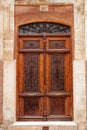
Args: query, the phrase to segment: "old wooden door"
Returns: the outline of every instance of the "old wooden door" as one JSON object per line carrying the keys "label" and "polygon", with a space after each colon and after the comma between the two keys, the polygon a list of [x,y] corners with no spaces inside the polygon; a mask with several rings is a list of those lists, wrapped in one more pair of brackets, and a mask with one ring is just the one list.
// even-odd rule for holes
{"label": "old wooden door", "polygon": [[17,57],[17,66],[18,92],[17,90],[18,96],[18,108],[17,110],[18,114],[18,119],[21,120],[46,120],[71,120],[72,118],[72,98],[71,77],[71,52],[70,39],[69,35],[64,36],[56,35],[51,34],[51,35],[46,34],[43,34],[39,35],[20,35],[19,38],[17,52],[18,50]]}

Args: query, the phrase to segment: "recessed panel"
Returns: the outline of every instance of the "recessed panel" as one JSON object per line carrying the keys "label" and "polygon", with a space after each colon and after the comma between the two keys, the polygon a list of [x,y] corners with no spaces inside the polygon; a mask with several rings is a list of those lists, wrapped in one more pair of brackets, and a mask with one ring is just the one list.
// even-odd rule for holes
{"label": "recessed panel", "polygon": [[50,90],[53,91],[64,90],[64,55],[62,55],[52,54],[51,57],[51,79],[50,86],[51,86]]}
{"label": "recessed panel", "polygon": [[59,40],[61,41],[57,40],[51,41],[53,40],[49,41],[49,49],[64,49],[65,47],[65,41]]}
{"label": "recessed panel", "polygon": [[25,91],[30,92],[37,92],[38,90],[38,65],[39,55],[37,54],[25,54],[24,56],[25,60],[24,64],[25,68],[25,74],[24,72],[25,77],[24,75],[25,79],[24,87],[25,85]]}
{"label": "recessed panel", "polygon": [[24,115],[39,115],[39,97],[35,98],[37,97],[26,97],[24,100]]}
{"label": "recessed panel", "polygon": [[24,42],[24,47],[22,48],[27,49],[39,49],[40,48],[40,44],[39,41],[31,41],[33,40],[29,41],[31,40],[27,40],[25,41]]}
{"label": "recessed panel", "polygon": [[63,97],[51,97],[50,100],[50,115],[65,115],[65,98]]}

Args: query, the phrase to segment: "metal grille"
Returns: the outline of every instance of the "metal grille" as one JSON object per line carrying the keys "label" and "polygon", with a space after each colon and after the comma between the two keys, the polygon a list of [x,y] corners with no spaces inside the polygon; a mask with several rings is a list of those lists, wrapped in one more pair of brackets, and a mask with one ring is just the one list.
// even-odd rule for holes
{"label": "metal grille", "polygon": [[32,23],[20,26],[19,29],[19,34],[31,34],[40,33],[44,33],[59,34],[65,34],[70,35],[70,27],[62,24],[60,24],[49,22],[34,22],[36,23]]}

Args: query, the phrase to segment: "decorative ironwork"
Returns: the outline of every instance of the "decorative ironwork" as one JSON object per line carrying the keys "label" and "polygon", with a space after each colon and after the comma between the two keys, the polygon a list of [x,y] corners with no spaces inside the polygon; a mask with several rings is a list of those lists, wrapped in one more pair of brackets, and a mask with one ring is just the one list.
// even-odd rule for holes
{"label": "decorative ironwork", "polygon": [[28,40],[24,41],[24,49],[36,49],[40,48],[40,44],[39,41],[31,41]]}
{"label": "decorative ironwork", "polygon": [[31,92],[35,92],[38,91],[38,55],[25,54],[25,91]]}
{"label": "decorative ironwork", "polygon": [[55,40],[57,41],[50,41],[49,46],[50,49],[64,49],[65,47],[65,41],[61,41],[63,40],[59,41]]}
{"label": "decorative ironwork", "polygon": [[53,54],[55,55],[51,55],[51,91],[65,90],[64,89],[64,55],[59,55]]}
{"label": "decorative ironwork", "polygon": [[68,34],[66,35],[70,34],[70,27],[66,25],[56,23],[50,22],[34,22],[36,23],[32,23],[20,26],[19,29],[19,34],[28,34],[43,33],[47,33],[62,34]]}

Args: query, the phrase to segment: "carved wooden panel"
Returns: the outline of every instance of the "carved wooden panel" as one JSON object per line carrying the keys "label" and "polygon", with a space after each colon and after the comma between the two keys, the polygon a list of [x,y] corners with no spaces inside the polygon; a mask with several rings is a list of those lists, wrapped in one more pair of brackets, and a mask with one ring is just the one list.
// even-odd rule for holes
{"label": "carved wooden panel", "polygon": [[22,48],[27,49],[36,49],[40,48],[40,44],[38,40],[37,41],[33,41],[27,40],[25,41],[24,42],[24,47]]}
{"label": "carved wooden panel", "polygon": [[25,64],[24,62],[25,66],[25,91],[31,92],[35,92],[38,91],[38,54],[25,54],[24,58],[25,56]]}
{"label": "carved wooden panel", "polygon": [[65,47],[65,41],[61,40],[62,41],[58,40],[60,41],[57,40],[53,41],[51,40],[49,44],[49,49],[64,49]]}
{"label": "carved wooden panel", "polygon": [[52,54],[51,57],[51,91],[65,90],[64,89],[64,55],[62,55]]}
{"label": "carved wooden panel", "polygon": [[50,114],[53,115],[65,115],[65,98],[63,97],[53,97],[51,98],[50,99]]}
{"label": "carved wooden panel", "polygon": [[24,115],[38,115],[39,113],[39,97],[35,98],[37,97],[28,97],[30,98],[27,97],[25,98],[24,99]]}
{"label": "carved wooden panel", "polygon": [[[68,51],[64,51],[70,46],[69,37],[65,36],[64,37],[60,36],[56,37],[46,35],[48,36],[44,38],[41,36],[34,36],[36,37],[29,36],[25,36],[25,38],[20,38],[20,44],[18,53],[19,55],[19,59],[18,63],[23,62],[19,64],[19,69],[20,69],[18,78],[19,78],[20,89],[18,95],[21,99],[20,101],[20,105],[22,108],[20,106],[19,110],[19,120],[23,119],[33,121],[39,120],[37,121],[46,120],[71,120],[71,96],[72,96],[70,83],[70,79],[71,77],[69,76],[70,72],[71,74],[69,62],[70,64],[70,54],[72,54]],[[24,74],[21,76],[19,75]],[[23,83],[22,81],[23,78]]]}
{"label": "carved wooden panel", "polygon": [[42,33],[47,33],[62,34],[68,34],[69,36],[70,32],[70,27],[65,25],[56,23],[48,22],[36,22],[34,23],[26,24],[19,27],[19,34],[27,34]]}

